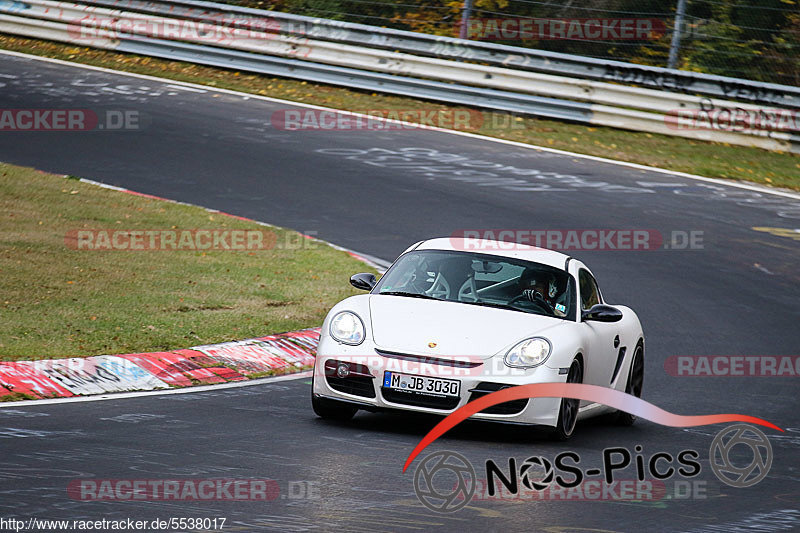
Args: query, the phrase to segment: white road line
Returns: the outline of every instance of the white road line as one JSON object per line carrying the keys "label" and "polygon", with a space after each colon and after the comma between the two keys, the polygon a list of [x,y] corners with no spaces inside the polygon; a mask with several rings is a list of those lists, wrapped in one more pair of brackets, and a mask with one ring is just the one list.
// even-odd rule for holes
{"label": "white road line", "polygon": [[144,391],[88,396],[18,401],[4,402],[0,403],[0,409],[28,406],[38,406],[65,403],[89,402],[135,398],[140,397],[195,393],[222,390],[220,389],[238,388],[266,384],[276,382],[308,378],[312,376],[312,370],[300,373],[250,380],[242,382],[231,382],[227,383],[156,391]]}
{"label": "white road line", "polygon": [[[542,146],[491,137],[472,133],[446,129],[433,126],[419,125],[419,128],[518,147],[536,150],[603,163],[616,165],[640,170],[653,172],[731,187],[800,200],[800,194],[788,190],[774,189],[759,185],[708,177],[633,163],[561,150]],[[298,107],[335,112],[351,116],[375,120],[376,117],[344,110],[285,100],[270,97],[214,87],[110,69],[39,56],[4,50],[0,50],[0,54],[8,55],[118,75],[122,75],[156,82],[201,90],[234,95],[249,99],[254,99]],[[391,119],[381,119],[385,122],[399,124],[412,124],[407,122]]]}
{"label": "white road line", "polygon": [[203,90],[192,87],[180,86],[182,85],[168,84],[170,85],[166,85],[166,87],[174,89],[187,91],[191,92],[202,93],[206,93],[209,91],[207,90]]}
{"label": "white road line", "polygon": [[122,192],[127,192],[128,190],[124,188],[91,180],[84,178],[80,178],[81,182],[97,186],[103,188],[117,191]]}
{"label": "white road line", "polygon": [[677,183],[655,182],[637,181],[636,183],[641,186],[646,188],[659,187],[668,187],[666,188],[675,187],[683,187],[688,186],[684,183]]}

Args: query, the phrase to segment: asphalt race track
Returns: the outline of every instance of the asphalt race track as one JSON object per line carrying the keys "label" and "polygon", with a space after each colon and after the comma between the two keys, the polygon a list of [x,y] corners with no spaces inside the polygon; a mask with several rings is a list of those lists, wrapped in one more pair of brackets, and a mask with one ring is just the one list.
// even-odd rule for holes
{"label": "asphalt race track", "polygon": [[[401,472],[406,457],[437,420],[430,417],[361,413],[350,423],[339,424],[318,420],[310,410],[308,377],[216,391],[104,401],[0,407],[0,517],[147,519],[178,517],[227,518],[225,531],[377,531],[381,530],[512,531],[776,531],[800,529],[800,425],[798,377],[674,377],[665,372],[664,361],[676,355],[798,355],[800,346],[800,242],[751,228],[800,228],[800,200],[435,131],[285,131],[271,126],[271,113],[289,107],[285,104],[38,61],[0,54],[0,108],[123,110],[136,111],[145,127],[137,131],[45,132],[5,132],[0,135],[0,161],[83,177],[289,227],[389,261],[414,241],[467,229],[648,229],[670,237],[675,232],[702,232],[701,248],[642,251],[586,251],[573,253],[592,267],[607,301],[633,307],[641,318],[646,334],[645,400],[678,414],[740,413],[764,418],[787,430],[784,434],[765,428],[775,456],[768,476],[755,487],[732,488],[719,481],[708,465],[708,448],[722,425],[680,430],[641,420],[628,429],[598,419],[579,424],[573,441],[558,445],[532,429],[472,423],[457,428],[421,454],[450,449],[467,457],[483,479],[488,458],[501,465],[539,455],[551,459],[564,449],[578,452],[583,468],[600,467],[604,448],[641,446],[645,460],[655,453],[698,450],[703,471],[691,480],[696,493],[681,499],[668,479],[666,496],[653,501],[611,500],[476,500],[456,513],[444,514],[426,510],[414,496],[413,471]],[[67,485],[75,479],[180,479],[184,478],[255,478],[276,480],[281,492],[272,502],[81,501],[68,498]],[[634,465],[617,476],[619,480],[637,478]]]}

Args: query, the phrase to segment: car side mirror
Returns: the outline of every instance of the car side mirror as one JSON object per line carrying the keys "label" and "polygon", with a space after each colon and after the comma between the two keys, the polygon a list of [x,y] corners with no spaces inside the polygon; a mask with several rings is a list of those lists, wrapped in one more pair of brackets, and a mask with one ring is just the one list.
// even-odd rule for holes
{"label": "car side mirror", "polygon": [[352,276],[351,275],[350,282],[351,285],[358,289],[369,291],[373,289],[377,281],[376,276],[370,273],[360,273]]}
{"label": "car side mirror", "polygon": [[592,320],[602,322],[616,322],[622,319],[623,315],[620,310],[612,306],[605,304],[596,304],[588,310],[582,312],[582,320],[587,321]]}

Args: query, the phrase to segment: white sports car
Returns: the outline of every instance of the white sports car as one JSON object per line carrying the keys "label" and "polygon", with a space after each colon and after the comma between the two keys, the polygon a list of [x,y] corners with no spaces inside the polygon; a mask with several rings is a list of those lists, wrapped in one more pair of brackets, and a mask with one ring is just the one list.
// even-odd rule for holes
{"label": "white sports car", "polygon": [[[347,420],[359,410],[395,409],[446,415],[476,398],[511,386],[547,382],[583,383],[606,386],[641,397],[644,368],[644,338],[639,318],[629,307],[607,305],[590,270],[581,261],[554,251],[512,243],[471,239],[439,238],[416,243],[401,254],[379,281],[373,274],[355,274],[349,282],[356,287],[370,292],[344,299],[329,312],[322,326],[312,386],[312,406],[318,417]],[[472,418],[500,422],[549,426],[558,439],[569,439],[578,419],[608,412],[610,408],[596,403],[586,404],[573,399],[538,398],[509,401],[487,408]],[[633,424],[634,416],[617,411],[619,423]]]}

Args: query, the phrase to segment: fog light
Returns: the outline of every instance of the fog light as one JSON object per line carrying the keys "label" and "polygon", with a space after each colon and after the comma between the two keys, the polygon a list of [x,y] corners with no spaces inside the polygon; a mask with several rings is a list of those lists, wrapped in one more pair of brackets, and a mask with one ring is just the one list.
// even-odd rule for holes
{"label": "fog light", "polygon": [[341,363],[337,368],[336,372],[338,377],[341,378],[345,378],[349,376],[350,372],[349,366],[345,363]]}

